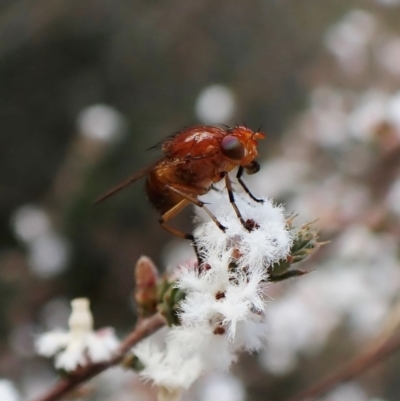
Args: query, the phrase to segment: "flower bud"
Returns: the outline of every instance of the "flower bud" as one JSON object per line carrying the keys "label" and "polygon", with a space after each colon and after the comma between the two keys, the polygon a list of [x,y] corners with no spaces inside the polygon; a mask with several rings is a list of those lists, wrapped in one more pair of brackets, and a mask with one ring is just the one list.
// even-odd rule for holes
{"label": "flower bud", "polygon": [[69,318],[68,324],[71,331],[91,331],[93,328],[93,318],[89,308],[90,304],[89,300],[86,298],[77,298],[71,301],[72,312]]}
{"label": "flower bud", "polygon": [[145,256],[141,256],[137,262],[135,268],[135,274],[136,288],[134,293],[134,297],[138,306],[139,316],[148,316],[156,312],[157,306],[157,288],[158,278],[159,278],[157,269],[151,259]]}

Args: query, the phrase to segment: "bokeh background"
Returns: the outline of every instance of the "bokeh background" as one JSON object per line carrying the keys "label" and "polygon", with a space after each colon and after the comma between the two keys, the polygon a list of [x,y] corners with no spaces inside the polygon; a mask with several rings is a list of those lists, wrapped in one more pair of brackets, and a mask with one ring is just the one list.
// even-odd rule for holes
{"label": "bokeh background", "polygon": [[[157,225],[158,216],[146,200],[142,181],[95,208],[90,202],[109,187],[152,162],[159,154],[145,150],[182,127],[198,123],[244,123],[256,130],[261,124],[268,137],[260,145],[261,172],[245,180],[255,193],[286,203],[287,212],[299,214],[298,223],[316,220],[322,239],[332,241],[301,266],[313,274],[270,286],[269,318],[271,323],[268,348],[257,355],[243,356],[231,372],[203,378],[186,396],[187,400],[210,401],[283,400],[346,362],[375,339],[393,336],[400,322],[399,304],[400,276],[399,256],[400,176],[400,0],[252,0],[210,1],[176,0],[169,2],[153,0],[3,0],[0,6],[0,370],[2,401],[29,399],[46,390],[57,378],[51,362],[35,356],[33,342],[38,333],[67,325],[70,299],[82,296],[90,298],[96,327],[113,326],[121,336],[133,327],[136,315],[132,298],[134,265],[140,254],[151,256],[162,271],[194,255],[189,243],[173,238]],[[394,356],[358,379],[337,388],[323,399],[327,401],[396,401],[400,399],[400,356]],[[93,381],[85,399],[103,401],[154,400],[154,390],[138,382],[132,373],[114,370]],[[174,220],[180,228],[191,229],[191,211]]]}

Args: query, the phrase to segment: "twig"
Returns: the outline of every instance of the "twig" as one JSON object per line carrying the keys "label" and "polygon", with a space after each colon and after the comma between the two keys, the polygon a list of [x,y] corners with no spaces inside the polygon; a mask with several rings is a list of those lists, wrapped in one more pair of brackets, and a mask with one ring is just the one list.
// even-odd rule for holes
{"label": "twig", "polygon": [[369,369],[373,367],[386,358],[392,355],[396,351],[400,349],[400,335],[389,338],[384,344],[380,343],[378,347],[373,345],[369,349],[357,356],[346,366],[338,370],[315,385],[309,387],[290,398],[286,401],[295,401],[314,400],[330,391],[334,387],[343,382],[348,381],[359,375]]}
{"label": "twig", "polygon": [[101,363],[92,363],[81,368],[65,378],[60,380],[57,384],[46,393],[34,400],[37,401],[54,401],[59,399],[80,384],[109,368],[121,362],[125,354],[137,343],[150,335],[165,325],[166,321],[162,315],[157,314],[148,318],[141,320],[136,327],[121,343],[113,357],[109,361]]}

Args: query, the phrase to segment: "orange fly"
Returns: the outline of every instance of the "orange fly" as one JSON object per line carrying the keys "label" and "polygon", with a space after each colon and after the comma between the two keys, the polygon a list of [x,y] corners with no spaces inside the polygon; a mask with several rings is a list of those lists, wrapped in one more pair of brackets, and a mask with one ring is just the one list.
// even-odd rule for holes
{"label": "orange fly", "polygon": [[259,131],[255,132],[244,126],[236,126],[232,128],[224,128],[216,126],[197,125],[187,128],[168,138],[153,148],[161,147],[164,156],[158,161],[134,175],[110,190],[95,201],[97,203],[102,201],[146,175],[146,191],[148,198],[151,203],[161,215],[159,222],[166,230],[177,236],[193,240],[193,236],[175,229],[165,224],[191,203],[203,208],[215,222],[221,230],[226,231],[218,220],[198,197],[209,192],[213,184],[225,179],[230,201],[238,217],[245,228],[251,230],[251,223],[244,221],[235,203],[231,182],[228,173],[238,166],[236,178],[246,192],[254,201],[263,202],[253,196],[241,178],[244,170],[249,174],[253,174],[259,171],[260,167],[255,159],[258,155],[257,148],[257,140],[265,138],[264,134]]}

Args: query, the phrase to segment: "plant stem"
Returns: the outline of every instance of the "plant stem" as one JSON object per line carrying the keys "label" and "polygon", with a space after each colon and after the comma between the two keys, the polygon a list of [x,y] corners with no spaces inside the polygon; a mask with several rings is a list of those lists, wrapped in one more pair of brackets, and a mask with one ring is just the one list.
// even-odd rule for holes
{"label": "plant stem", "polygon": [[143,339],[147,337],[165,325],[166,322],[163,316],[159,314],[156,314],[148,318],[142,319],[131,333],[123,340],[112,358],[108,361],[100,363],[91,363],[79,369],[68,376],[66,378],[60,379],[58,383],[44,394],[33,401],[54,401],[59,399],[82,383],[109,368],[120,363],[128,351],[136,344]]}
{"label": "plant stem", "polygon": [[351,380],[367,370],[375,366],[386,358],[391,356],[394,352],[400,349],[400,336],[398,335],[388,339],[385,343],[377,343],[377,347],[373,342],[368,349],[355,357],[349,364],[333,373],[322,380],[291,397],[286,401],[300,401],[309,400],[309,401],[317,399],[328,392],[334,387],[343,382]]}

